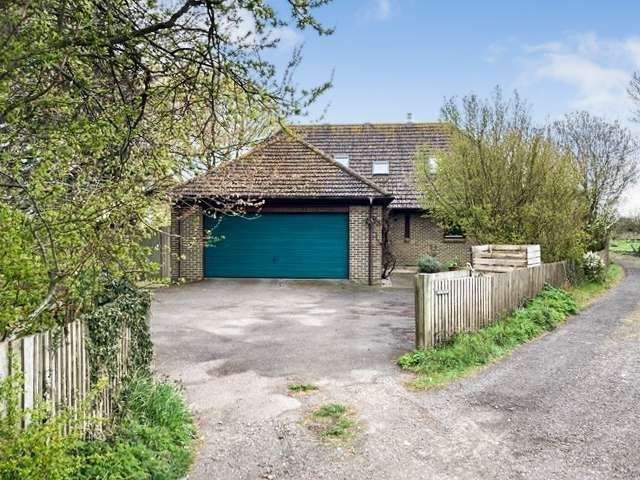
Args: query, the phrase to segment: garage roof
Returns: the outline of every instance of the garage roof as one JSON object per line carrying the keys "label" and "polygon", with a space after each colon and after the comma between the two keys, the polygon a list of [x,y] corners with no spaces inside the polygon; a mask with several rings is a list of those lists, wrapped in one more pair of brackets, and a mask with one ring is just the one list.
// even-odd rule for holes
{"label": "garage roof", "polygon": [[355,198],[392,198],[387,192],[368,179],[353,170],[338,163],[325,153],[298,136],[285,131],[281,131],[241,158],[226,163],[188,182],[178,189],[177,193],[183,197],[202,198],[269,198],[273,199],[300,198],[318,199]]}

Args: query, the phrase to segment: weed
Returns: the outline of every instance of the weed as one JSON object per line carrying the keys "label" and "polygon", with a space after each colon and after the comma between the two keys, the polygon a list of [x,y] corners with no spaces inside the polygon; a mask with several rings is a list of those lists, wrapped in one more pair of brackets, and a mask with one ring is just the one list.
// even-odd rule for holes
{"label": "weed", "polygon": [[339,417],[346,412],[346,408],[344,405],[333,403],[323,405],[312,413],[316,417]]}
{"label": "weed", "polygon": [[309,392],[318,390],[318,386],[317,386],[313,384],[307,384],[292,384],[288,385],[288,390],[293,393],[307,393]]}
{"label": "weed", "polygon": [[317,433],[322,439],[341,440],[349,438],[353,435],[358,424],[354,419],[354,413],[344,405],[335,403],[329,403],[321,406],[312,412],[308,420],[307,426],[313,431]]}
{"label": "weed", "polygon": [[341,419],[336,423],[324,429],[320,434],[324,437],[332,437],[334,438],[339,437],[343,437],[350,434],[353,427],[355,427],[355,422],[349,419]]}

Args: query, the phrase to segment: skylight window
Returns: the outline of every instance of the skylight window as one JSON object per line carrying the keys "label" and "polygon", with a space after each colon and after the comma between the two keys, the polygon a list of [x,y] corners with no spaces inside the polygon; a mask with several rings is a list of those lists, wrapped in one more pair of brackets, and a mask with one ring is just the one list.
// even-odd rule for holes
{"label": "skylight window", "polygon": [[385,160],[381,161],[373,161],[372,168],[372,174],[375,175],[388,175],[389,173],[389,161]]}
{"label": "skylight window", "polygon": [[335,161],[339,163],[345,167],[349,167],[349,155],[347,154],[335,154],[333,158],[334,158]]}
{"label": "skylight window", "polygon": [[427,165],[428,173],[431,174],[435,174],[437,170],[437,158],[433,156],[430,156],[427,161]]}

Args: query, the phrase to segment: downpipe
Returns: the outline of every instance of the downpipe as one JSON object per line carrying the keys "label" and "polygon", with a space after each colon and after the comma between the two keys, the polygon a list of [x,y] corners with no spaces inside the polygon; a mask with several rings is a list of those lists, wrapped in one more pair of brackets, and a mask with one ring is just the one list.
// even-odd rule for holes
{"label": "downpipe", "polygon": [[373,249],[372,251],[374,227],[373,222],[373,209],[372,211],[373,198],[370,197],[369,200],[368,223],[369,227],[368,238],[368,285],[371,286],[373,285],[373,264],[372,266],[373,258]]}

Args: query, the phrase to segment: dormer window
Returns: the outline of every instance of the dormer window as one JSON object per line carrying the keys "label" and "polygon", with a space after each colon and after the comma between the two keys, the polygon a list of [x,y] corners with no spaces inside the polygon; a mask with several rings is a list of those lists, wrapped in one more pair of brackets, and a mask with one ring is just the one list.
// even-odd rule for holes
{"label": "dormer window", "polygon": [[335,154],[333,157],[335,161],[345,167],[349,167],[349,155],[347,154]]}
{"label": "dormer window", "polygon": [[372,168],[372,174],[375,175],[388,175],[389,173],[389,161],[385,160],[381,160],[383,161],[373,161]]}

